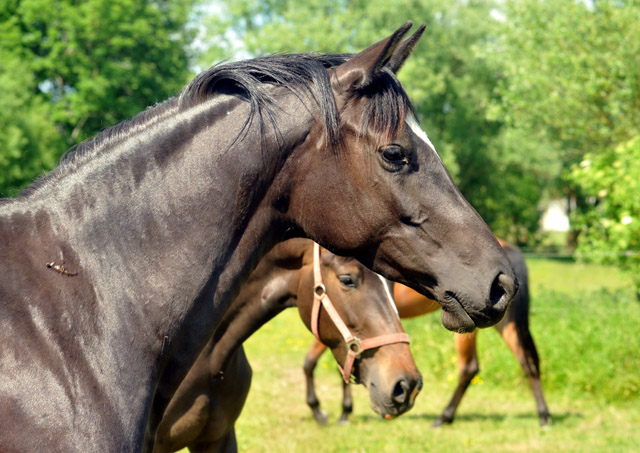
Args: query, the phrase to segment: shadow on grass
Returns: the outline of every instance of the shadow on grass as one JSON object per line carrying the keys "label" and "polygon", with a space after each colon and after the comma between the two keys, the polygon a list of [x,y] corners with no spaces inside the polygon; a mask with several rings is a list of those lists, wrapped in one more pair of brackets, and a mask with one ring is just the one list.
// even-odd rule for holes
{"label": "shadow on grass", "polygon": [[[517,419],[530,420],[533,425],[538,425],[538,417],[536,413],[528,412],[514,413],[507,414],[495,413],[491,414],[479,413],[464,413],[456,416],[453,423],[491,422],[498,423],[502,422],[508,419]],[[550,427],[585,418],[582,413],[569,411],[560,413],[552,413],[552,419]],[[423,421],[430,426],[438,418],[440,414],[434,414],[428,413],[424,414],[410,413],[401,416],[402,419],[407,419],[417,421]],[[372,414],[367,414],[363,415],[355,415],[349,418],[353,424],[361,423],[368,423],[374,421],[384,421],[379,416]]]}

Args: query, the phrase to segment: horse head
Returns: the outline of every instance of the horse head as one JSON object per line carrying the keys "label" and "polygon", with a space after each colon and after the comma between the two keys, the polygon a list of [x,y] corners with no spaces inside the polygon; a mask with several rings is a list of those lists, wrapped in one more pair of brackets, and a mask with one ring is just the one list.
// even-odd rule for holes
{"label": "horse head", "polygon": [[287,212],[304,234],[340,255],[353,256],[368,267],[392,280],[401,282],[438,301],[443,307],[442,322],[448,329],[462,332],[493,325],[501,319],[518,288],[518,283],[507,257],[487,225],[459,191],[425,132],[421,129],[408,97],[395,75],[417,43],[425,27],[406,39],[402,40],[412,23],[408,23],[392,35],[350,58],[345,56],[342,63],[328,67],[336,108],[339,113],[339,129],[330,135],[321,127],[313,128],[295,156],[294,181],[287,189]]}
{"label": "horse head", "polygon": [[409,340],[401,325],[391,294],[392,289],[384,278],[372,272],[352,258],[344,258],[325,250],[321,252],[316,248],[313,271],[307,266],[307,273],[300,278],[300,289],[298,293],[298,310],[303,321],[319,340],[330,348],[342,371],[344,379],[348,382],[353,378],[365,385],[369,390],[372,409],[386,419],[394,418],[410,409],[422,386],[422,378],[417,369],[409,347]]}

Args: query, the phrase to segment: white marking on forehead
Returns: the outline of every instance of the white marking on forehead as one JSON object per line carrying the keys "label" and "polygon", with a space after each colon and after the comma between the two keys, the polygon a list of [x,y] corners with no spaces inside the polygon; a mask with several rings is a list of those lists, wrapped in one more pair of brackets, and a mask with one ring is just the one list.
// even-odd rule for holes
{"label": "white marking on forehead", "polygon": [[420,126],[413,115],[407,115],[406,123],[414,133],[416,135],[420,138],[437,154],[435,147],[431,142],[426,133]]}
{"label": "white marking on forehead", "polygon": [[389,283],[384,277],[378,274],[376,274],[380,279],[384,287],[388,302],[389,302],[399,319],[399,313],[391,292],[390,293]]}

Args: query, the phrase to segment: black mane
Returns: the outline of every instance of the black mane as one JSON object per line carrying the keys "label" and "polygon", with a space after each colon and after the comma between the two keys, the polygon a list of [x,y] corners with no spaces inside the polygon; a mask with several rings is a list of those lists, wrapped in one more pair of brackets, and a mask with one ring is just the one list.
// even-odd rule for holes
{"label": "black mane", "polygon": [[[207,100],[217,93],[230,91],[245,97],[251,106],[251,111],[236,139],[256,120],[263,133],[266,119],[274,126],[273,113],[276,106],[267,89],[267,85],[277,85],[286,87],[302,99],[311,99],[315,101],[322,113],[327,143],[336,150],[341,148],[340,120],[332,90],[329,68],[342,64],[350,58],[351,54],[310,54],[297,54],[274,55],[213,66],[195,77],[180,94],[145,110],[127,121],[122,122],[99,133],[92,139],[74,146],[63,155],[57,168],[48,175],[38,179],[19,195],[24,196],[37,190],[47,180],[64,171],[69,172],[100,152],[121,142],[152,124]],[[406,113],[414,111],[409,99],[392,71],[386,67],[370,85],[351,94],[355,96],[368,98],[361,122],[361,130],[371,129],[385,138],[393,137],[402,126]]]}
{"label": "black mane", "polygon": [[[246,121],[244,127],[249,126],[256,114],[262,130],[264,123],[263,111],[270,117],[273,105],[264,84],[274,84],[287,87],[298,96],[308,95],[316,101],[322,112],[327,141],[333,148],[339,148],[341,143],[339,118],[331,86],[330,75],[327,69],[342,64],[351,58],[354,54],[299,54],[274,55],[215,66],[197,76],[181,93],[180,98],[182,104],[190,105],[204,101],[221,89],[231,86],[244,94],[251,103],[251,115]],[[353,93],[354,96],[365,97],[370,101],[362,117],[361,131],[370,128],[386,138],[394,136],[403,123],[407,111],[415,112],[409,99],[392,71],[386,67],[371,84]]]}
{"label": "black mane", "polygon": [[279,85],[289,89],[300,98],[311,98],[316,102],[322,113],[328,143],[334,147],[339,146],[340,140],[339,118],[327,68],[342,64],[351,57],[347,54],[287,54],[285,55],[273,55],[214,66],[195,77],[180,95],[181,105],[186,106],[200,103],[208,99],[217,92],[230,89],[239,92],[247,98],[251,105],[250,114],[243,126],[243,130],[257,118],[261,130],[264,130],[265,115],[272,122],[272,110],[275,105],[265,85]]}

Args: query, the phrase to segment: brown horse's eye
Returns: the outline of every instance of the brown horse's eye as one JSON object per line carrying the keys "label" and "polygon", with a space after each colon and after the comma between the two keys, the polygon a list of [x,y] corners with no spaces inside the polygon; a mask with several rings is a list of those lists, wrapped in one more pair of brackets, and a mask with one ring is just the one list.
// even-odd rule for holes
{"label": "brown horse's eye", "polygon": [[398,145],[389,145],[383,147],[379,149],[380,156],[381,156],[384,167],[389,171],[399,171],[402,167],[408,163],[408,159],[402,147]]}
{"label": "brown horse's eye", "polygon": [[356,280],[352,275],[348,274],[343,274],[338,276],[341,285],[350,288],[354,288],[358,285],[356,285]]}

